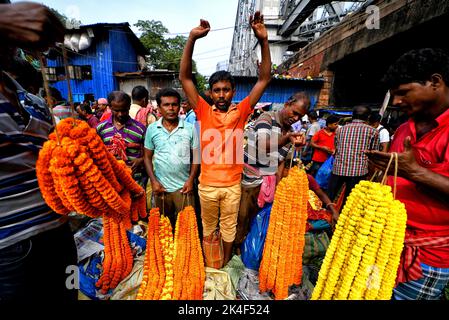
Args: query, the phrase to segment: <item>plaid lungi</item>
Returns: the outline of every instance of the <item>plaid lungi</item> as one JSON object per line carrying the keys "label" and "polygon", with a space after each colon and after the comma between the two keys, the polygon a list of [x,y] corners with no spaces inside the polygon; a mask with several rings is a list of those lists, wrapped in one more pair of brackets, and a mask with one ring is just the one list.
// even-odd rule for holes
{"label": "plaid lungi", "polygon": [[398,300],[438,300],[442,299],[444,290],[449,283],[449,268],[437,268],[429,266],[421,262],[423,277],[417,280],[401,283],[397,285],[393,292],[393,299]]}

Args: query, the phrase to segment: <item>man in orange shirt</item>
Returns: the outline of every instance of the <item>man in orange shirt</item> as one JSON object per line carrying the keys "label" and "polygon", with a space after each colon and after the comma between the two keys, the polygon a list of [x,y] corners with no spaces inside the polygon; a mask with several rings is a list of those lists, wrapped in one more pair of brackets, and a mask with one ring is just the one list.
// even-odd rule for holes
{"label": "man in orange shirt", "polygon": [[191,30],[182,57],[179,78],[188,99],[200,123],[201,133],[201,171],[199,189],[199,193],[202,211],[203,236],[207,237],[215,231],[219,222],[223,241],[224,265],[231,259],[233,242],[235,238],[237,219],[241,193],[240,183],[243,167],[243,134],[244,126],[249,116],[268,85],[271,78],[271,62],[267,31],[260,12],[256,12],[254,17],[250,16],[250,23],[261,48],[262,60],[259,71],[259,78],[249,95],[238,104],[232,104],[232,99],[235,94],[235,82],[231,74],[225,71],[219,71],[213,74],[208,81],[214,106],[209,105],[199,94],[192,79],[192,57],[195,41],[207,35],[210,30],[209,21],[201,20],[199,26]]}

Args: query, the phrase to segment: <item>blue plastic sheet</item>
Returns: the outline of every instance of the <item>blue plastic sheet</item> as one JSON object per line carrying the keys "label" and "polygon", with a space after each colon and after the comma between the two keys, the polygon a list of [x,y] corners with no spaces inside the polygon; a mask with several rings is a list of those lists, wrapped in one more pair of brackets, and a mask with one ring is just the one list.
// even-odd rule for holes
{"label": "blue plastic sheet", "polygon": [[245,267],[254,270],[258,270],[262,259],[263,250],[268,227],[269,223],[269,219],[272,206],[272,203],[265,205],[251,222],[250,230],[246,238],[241,247],[241,257]]}
{"label": "blue plastic sheet", "polygon": [[331,176],[334,159],[334,157],[330,156],[322,165],[317,172],[315,178],[321,189],[327,190],[328,189],[329,181]]}

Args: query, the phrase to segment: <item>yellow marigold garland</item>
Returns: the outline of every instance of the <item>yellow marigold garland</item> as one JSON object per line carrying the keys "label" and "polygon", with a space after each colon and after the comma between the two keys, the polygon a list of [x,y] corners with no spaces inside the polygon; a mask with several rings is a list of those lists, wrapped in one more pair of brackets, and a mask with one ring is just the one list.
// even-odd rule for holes
{"label": "yellow marigold garland", "polygon": [[306,227],[307,213],[307,204],[309,191],[308,186],[308,181],[306,173],[295,166],[290,172],[288,176],[282,180],[277,187],[270,218],[261,264],[259,270],[259,288],[261,292],[272,290],[276,299],[284,299],[288,297],[288,290],[290,285],[295,284],[300,284],[302,273],[302,255],[304,248],[304,235]]}
{"label": "yellow marigold garland", "polygon": [[392,293],[405,235],[406,219],[406,213],[404,205],[393,198],[391,187],[374,182],[360,181],[351,192],[341,213],[334,233],[319,273],[319,277],[312,295],[312,300],[323,299],[389,299]]}

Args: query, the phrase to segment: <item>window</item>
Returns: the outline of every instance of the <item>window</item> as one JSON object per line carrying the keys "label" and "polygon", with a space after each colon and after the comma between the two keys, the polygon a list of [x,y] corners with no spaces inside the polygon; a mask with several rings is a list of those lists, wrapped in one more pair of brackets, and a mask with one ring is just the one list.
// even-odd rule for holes
{"label": "window", "polygon": [[81,80],[91,80],[92,78],[92,73],[91,66],[76,66],[70,65],[72,66],[68,66],[68,68],[70,79]]}
{"label": "window", "polygon": [[46,76],[48,81],[57,81],[56,68],[54,67],[46,67]]}

